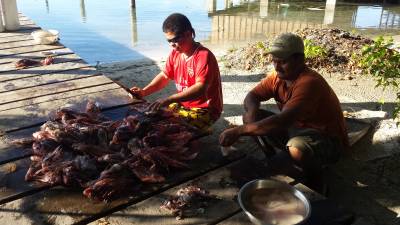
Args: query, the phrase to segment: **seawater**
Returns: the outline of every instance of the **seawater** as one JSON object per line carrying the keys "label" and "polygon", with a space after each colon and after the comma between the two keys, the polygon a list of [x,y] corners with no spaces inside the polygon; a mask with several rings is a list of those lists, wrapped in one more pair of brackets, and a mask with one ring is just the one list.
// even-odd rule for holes
{"label": "seawater", "polygon": [[259,40],[283,32],[287,32],[306,27],[335,27],[371,36],[383,34],[388,35],[400,35],[400,6],[378,3],[365,3],[337,2],[334,6],[325,1],[275,1],[261,0],[257,1],[235,0],[198,0],[194,1],[180,0],[69,0],[17,0],[19,12],[29,17],[38,25],[45,29],[55,29],[60,31],[61,42],[91,64],[143,59],[148,58],[158,60],[165,58],[170,50],[161,29],[163,20],[171,13],[180,12],[188,16],[196,31],[196,39],[211,49],[221,48],[226,49],[240,46],[250,41]]}

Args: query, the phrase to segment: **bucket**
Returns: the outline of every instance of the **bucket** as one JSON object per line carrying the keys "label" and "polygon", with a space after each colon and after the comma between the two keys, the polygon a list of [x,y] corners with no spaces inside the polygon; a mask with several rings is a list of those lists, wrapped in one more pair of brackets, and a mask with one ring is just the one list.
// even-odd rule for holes
{"label": "bucket", "polygon": [[259,180],[254,180],[247,183],[240,189],[238,196],[239,205],[249,218],[253,224],[260,225],[274,225],[278,224],[283,225],[297,225],[304,224],[310,216],[311,210],[310,203],[303,193],[286,183],[270,179],[263,179]]}

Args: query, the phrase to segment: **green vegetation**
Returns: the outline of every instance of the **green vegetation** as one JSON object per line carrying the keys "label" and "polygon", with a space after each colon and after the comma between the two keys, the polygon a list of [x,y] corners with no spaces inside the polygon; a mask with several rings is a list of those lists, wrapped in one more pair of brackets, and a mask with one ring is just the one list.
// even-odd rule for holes
{"label": "green vegetation", "polygon": [[392,88],[396,91],[397,95],[397,100],[393,116],[394,119],[400,119],[400,92],[399,88],[400,68],[400,53],[397,51],[390,48],[393,47],[393,39],[391,38],[385,40],[381,35],[371,44],[363,46],[361,53],[361,57],[359,60],[358,66],[363,69],[364,72],[373,76],[377,80],[376,87],[380,86],[384,89],[388,88]]}
{"label": "green vegetation", "polygon": [[256,48],[261,50],[266,53],[267,51],[268,53],[269,49],[266,45],[267,44],[261,41],[260,41],[256,43]]}
{"label": "green vegetation", "polygon": [[229,53],[230,53],[234,52],[238,50],[238,48],[234,46],[230,47],[227,51]]}
{"label": "green vegetation", "polygon": [[308,59],[323,58],[327,57],[327,51],[324,47],[320,46],[317,45],[312,42],[313,41],[309,39],[305,39],[304,42],[304,48],[305,58]]}

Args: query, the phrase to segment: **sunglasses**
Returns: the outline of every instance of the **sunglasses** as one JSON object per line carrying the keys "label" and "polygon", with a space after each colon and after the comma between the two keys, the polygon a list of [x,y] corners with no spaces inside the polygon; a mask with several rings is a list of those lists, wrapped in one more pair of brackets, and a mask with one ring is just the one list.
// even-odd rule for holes
{"label": "sunglasses", "polygon": [[179,42],[179,41],[182,37],[182,35],[176,35],[174,38],[168,39],[167,40],[168,43],[175,43]]}

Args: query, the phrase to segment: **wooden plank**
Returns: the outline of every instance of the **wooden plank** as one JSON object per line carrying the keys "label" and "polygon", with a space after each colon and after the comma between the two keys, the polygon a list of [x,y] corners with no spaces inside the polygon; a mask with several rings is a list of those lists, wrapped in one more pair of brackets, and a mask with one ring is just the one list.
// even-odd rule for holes
{"label": "wooden plank", "polygon": [[30,22],[22,24],[21,23],[19,30],[29,30],[41,28],[35,24],[29,23]]}
{"label": "wooden plank", "polygon": [[[82,110],[84,109],[88,100],[93,100],[99,102],[100,105],[105,108],[119,106],[128,104],[132,101],[126,91],[121,88],[108,90],[103,89],[111,87],[102,85],[97,87],[99,89],[90,95],[86,94],[64,99],[58,99],[40,103],[35,105],[30,105],[0,112],[0,133],[5,133],[42,123],[48,120],[48,115],[52,113],[59,108],[68,105],[80,105]],[[116,83],[114,87],[117,88]]]}
{"label": "wooden plank", "polygon": [[[36,66],[28,67],[23,69],[19,69],[15,67],[15,64],[17,60],[14,61],[9,63],[1,64],[0,67],[0,73],[8,72],[13,73],[17,73],[20,71],[28,70],[32,69],[36,67],[40,67],[41,66]],[[74,54],[67,54],[69,55],[64,55],[54,56],[54,61],[52,65],[59,64],[67,62],[70,62],[82,60],[78,55]],[[39,61],[42,59],[33,59]],[[30,59],[32,58],[27,58]],[[42,66],[45,67],[47,66]]]}
{"label": "wooden plank", "polygon": [[16,90],[24,88],[34,87],[35,86],[54,83],[66,81],[85,77],[86,76],[99,75],[97,74],[101,74],[95,69],[91,67],[77,69],[54,74],[45,74],[40,76],[28,77],[20,79],[10,81],[0,82],[0,93],[5,92]]}
{"label": "wooden plank", "polygon": [[[29,34],[35,30],[35,29],[30,30],[26,30],[10,31],[0,32],[0,39],[2,38],[18,36],[22,36],[31,35]],[[36,30],[40,29],[38,28]]]}
{"label": "wooden plank", "polygon": [[54,64],[45,66],[30,68],[22,70],[13,73],[9,72],[0,73],[0,82],[4,82],[12,80],[18,79],[40,75],[47,74],[58,73],[71,70],[88,67],[88,64],[82,60],[82,61],[69,62],[58,64]]}
{"label": "wooden plank", "polygon": [[[36,59],[41,59],[46,57],[47,55],[44,53],[52,53],[56,55],[63,55],[70,54],[74,54],[74,52],[70,49],[63,46],[60,46],[60,48],[51,50],[49,51],[45,51],[33,52],[21,54],[10,55],[8,56],[0,57],[0,64],[4,64],[17,61],[18,60],[25,58]],[[2,66],[4,65],[0,65],[0,69]]]}
{"label": "wooden plank", "polygon": [[50,95],[54,93],[59,93],[87,87],[96,86],[104,84],[109,84],[113,81],[104,76],[95,76],[93,77],[86,77],[82,79],[73,80],[65,82],[58,83],[54,83],[37,87],[37,86],[32,87],[18,90],[0,93],[0,105],[9,103],[11,102],[24,100],[46,95]]}
{"label": "wooden plank", "polygon": [[22,147],[16,146],[11,143],[14,140],[22,138],[30,138],[35,131],[39,130],[39,126],[31,128],[22,130],[2,136],[0,136],[0,164],[4,164],[6,162],[14,161],[14,160],[31,155],[31,149]]}
{"label": "wooden plank", "polygon": [[41,97],[30,98],[25,100],[13,102],[1,105],[0,106],[0,114],[5,111],[9,112],[15,109],[20,108],[29,107],[27,108],[32,108],[32,105],[38,105],[36,104],[57,100],[66,99],[74,97],[82,96],[83,95],[87,95],[101,91],[104,91],[117,89],[121,88],[113,83],[109,83],[111,84],[106,84],[99,86],[86,87],[81,89],[75,89],[49,95],[39,96]]}
{"label": "wooden plank", "polygon": [[32,38],[27,40],[16,41],[10,42],[2,43],[0,47],[0,50],[10,49],[15,48],[19,48],[29,46],[37,45]]}
{"label": "wooden plank", "polygon": [[[33,183],[24,182],[24,178],[27,170],[30,164],[30,158],[25,158],[8,164],[4,164],[0,166],[0,189],[2,190],[0,193],[0,199],[6,198],[16,193],[22,193],[26,191],[37,189]],[[9,169],[7,172],[7,168],[11,165],[15,168],[15,172]]]}
{"label": "wooden plank", "polygon": [[[122,225],[135,224],[161,224],[165,225],[174,224],[212,224],[238,212],[240,208],[235,198],[241,186],[245,183],[256,178],[266,177],[263,175],[266,174],[265,168],[260,161],[256,160],[252,157],[248,157],[224,167],[217,169],[202,176],[189,181],[183,184],[156,195],[143,201],[108,216],[91,224],[96,224],[101,221],[104,220],[111,224],[118,224]],[[221,200],[214,201],[205,209],[203,214],[196,215],[177,221],[175,217],[168,211],[159,208],[165,199],[176,194],[179,189],[189,185],[194,184],[211,192],[210,194],[218,196]]]}
{"label": "wooden plank", "polygon": [[345,118],[346,122],[347,129],[349,141],[349,145],[352,146],[356,143],[363,137],[366,135],[371,127],[371,124],[363,121],[352,118]]}
{"label": "wooden plank", "polygon": [[[40,224],[51,221],[57,221],[56,224],[67,223],[67,224],[78,223],[85,224],[91,221],[99,215],[124,208],[129,204],[133,204],[176,185],[186,181],[237,160],[243,157],[242,153],[233,155],[229,158],[224,158],[219,154],[214,153],[220,149],[217,143],[218,135],[208,137],[201,141],[201,146],[209,146],[202,151],[198,158],[190,163],[191,169],[184,171],[178,171],[170,176],[164,184],[142,185],[140,190],[135,195],[114,201],[110,203],[96,202],[91,201],[85,198],[80,191],[76,191],[69,189],[51,189],[38,193],[1,205],[0,208],[3,212],[8,212],[12,211],[25,218],[31,216],[28,214],[40,215],[41,220],[36,222]],[[30,203],[29,209],[29,214],[26,212],[21,212],[21,209],[26,203]],[[244,152],[252,150],[256,146],[250,146],[241,146]],[[4,214],[0,221],[9,215]],[[9,192],[5,198],[11,198]],[[21,180],[18,182],[25,182]],[[23,195],[23,193],[18,194]]]}
{"label": "wooden plank", "polygon": [[34,38],[30,35],[19,35],[21,36],[16,36],[0,38],[0,44],[11,42],[23,41],[27,40],[31,40]]}
{"label": "wooden plank", "polygon": [[37,26],[32,20],[26,17],[22,18],[20,18],[19,21],[21,26],[28,26],[33,25]]}
{"label": "wooden plank", "polygon": [[63,47],[64,46],[59,43],[51,45],[40,45],[28,46],[17,48],[6,49],[0,50],[0,56],[2,56],[2,57],[14,54],[28,53],[29,52],[42,51],[55,49]]}
{"label": "wooden plank", "polygon": [[240,212],[231,217],[217,224],[222,225],[250,225],[252,224],[248,217],[247,216],[243,211],[238,211]]}

